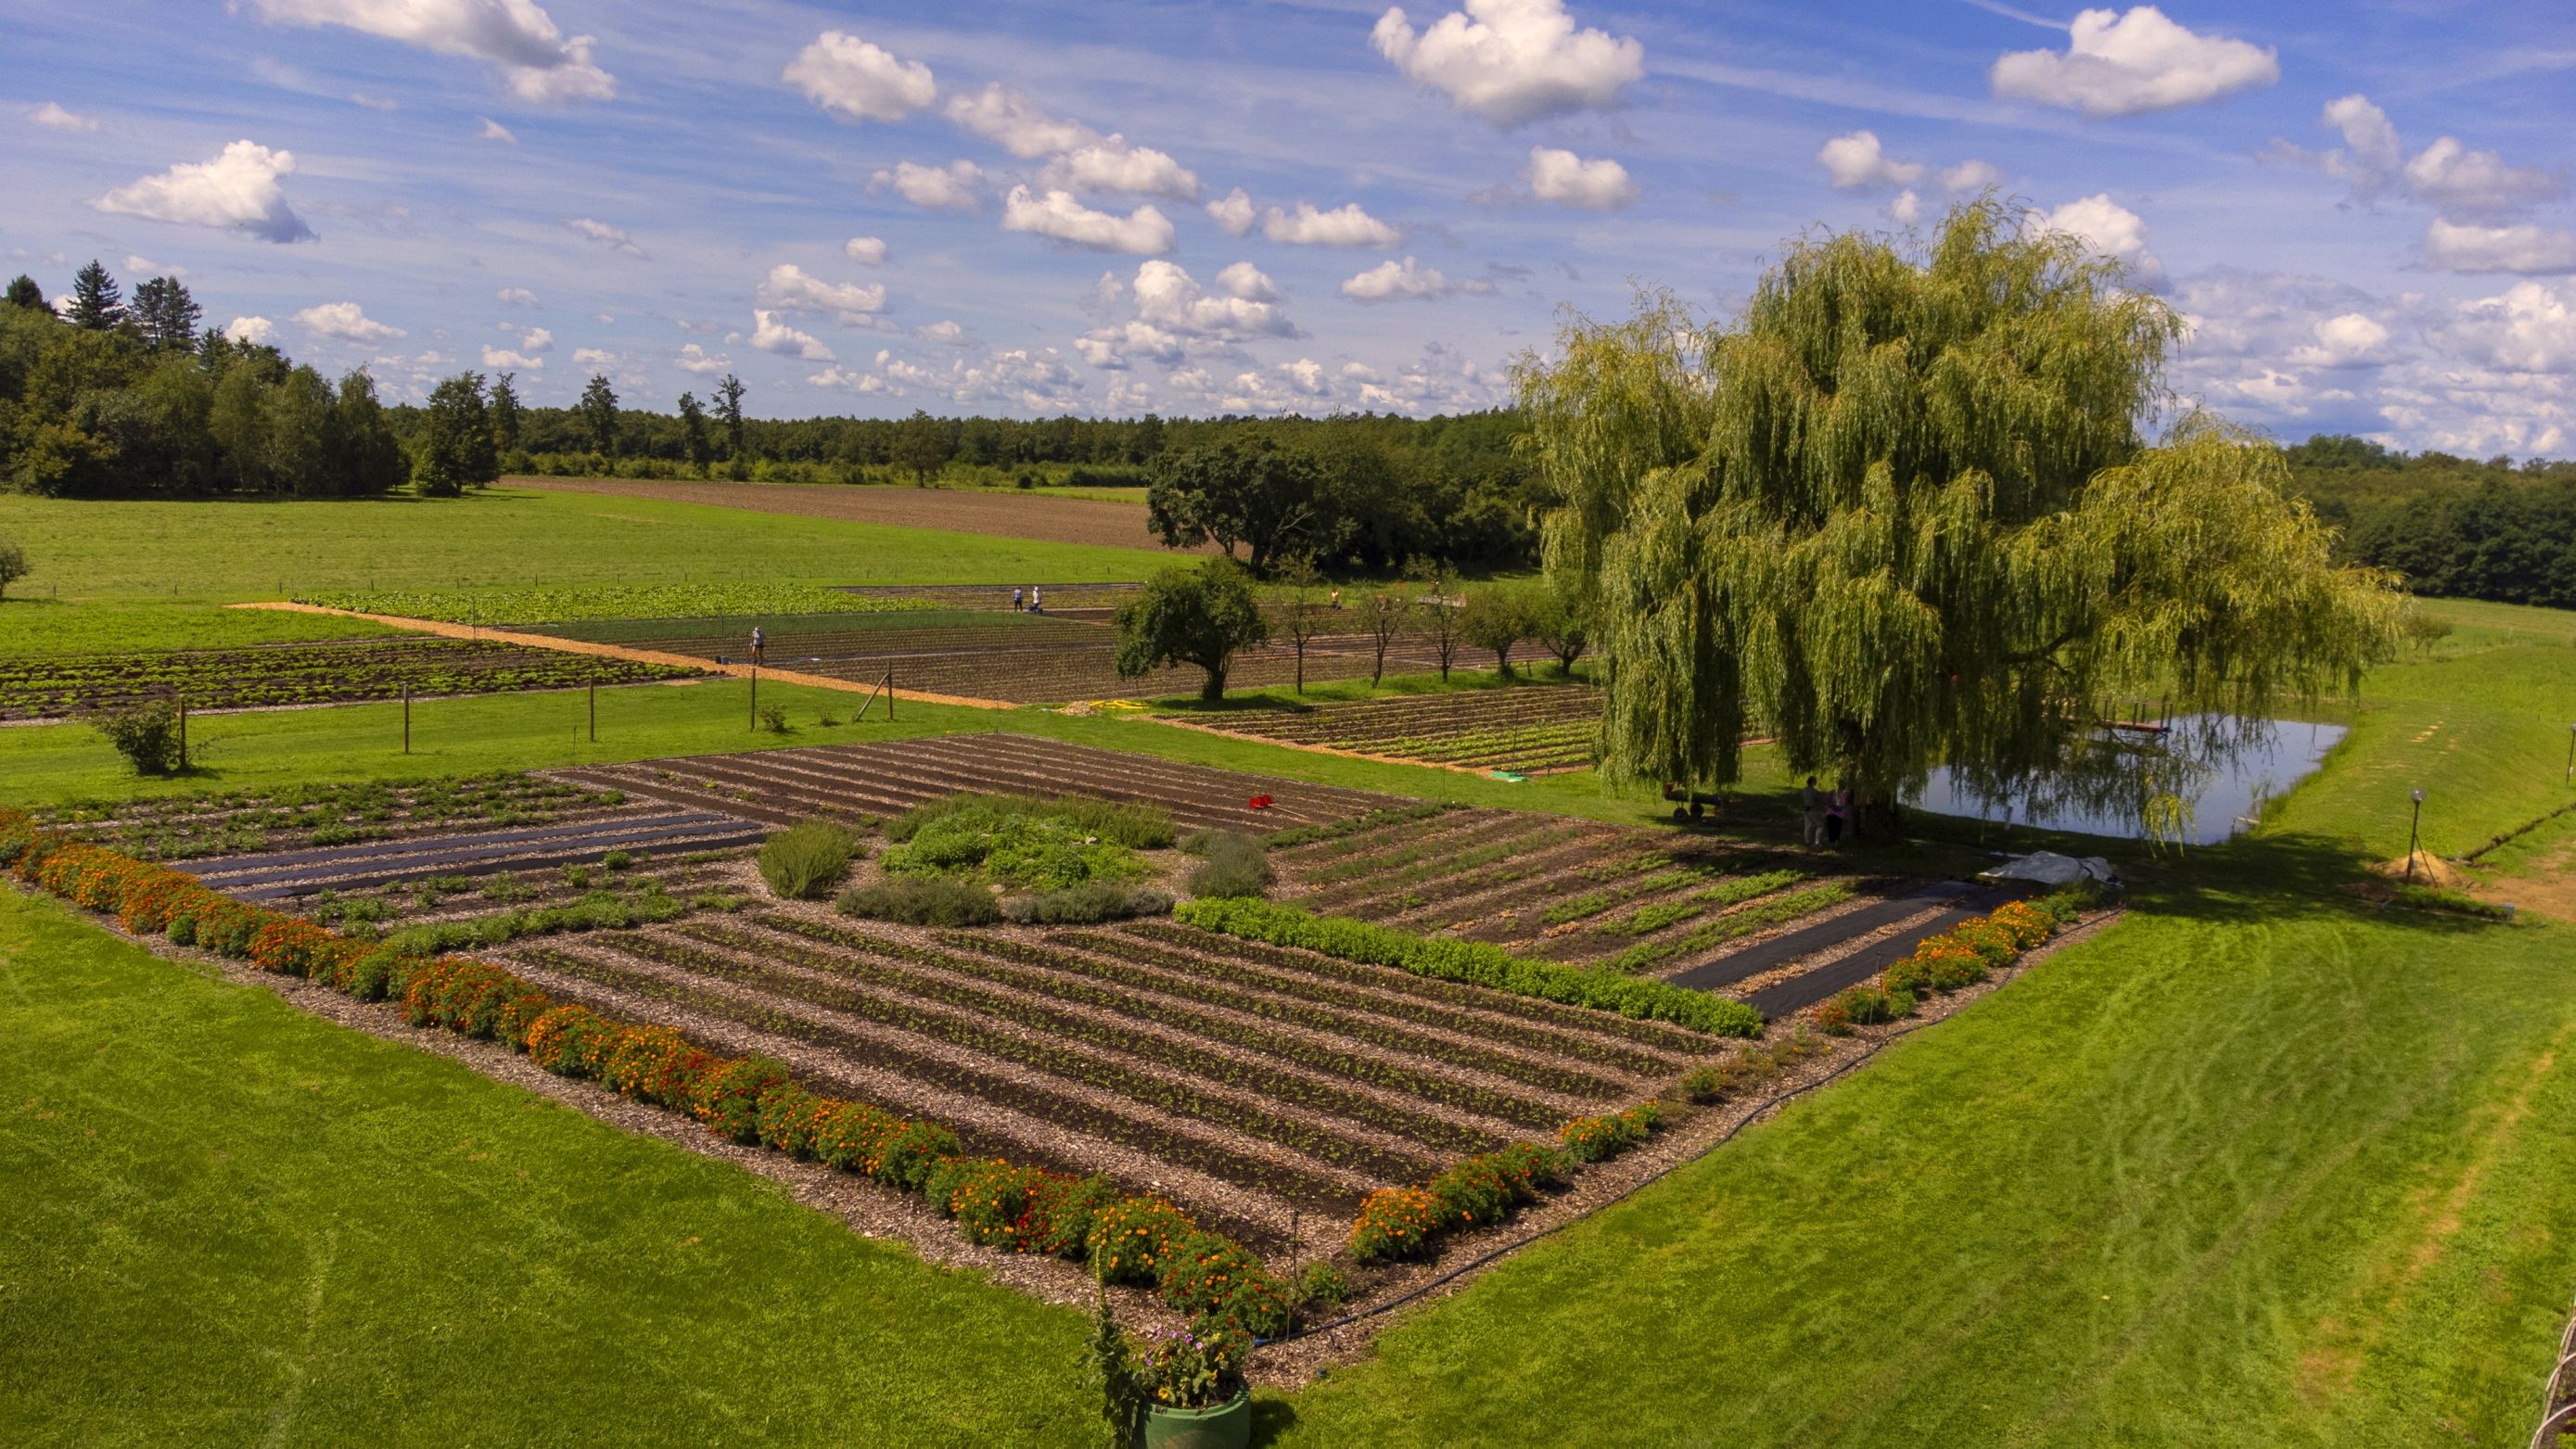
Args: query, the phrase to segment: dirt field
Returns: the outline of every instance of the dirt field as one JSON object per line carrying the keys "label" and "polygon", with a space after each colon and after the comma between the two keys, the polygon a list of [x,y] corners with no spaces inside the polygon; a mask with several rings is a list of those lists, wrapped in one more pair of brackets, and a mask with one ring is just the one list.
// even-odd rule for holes
{"label": "dirt field", "polygon": [[504,483],[540,490],[642,498],[747,509],[763,512],[1095,546],[1145,549],[1162,547],[1148,528],[1145,509],[1138,504],[1026,494],[900,487],[512,477]]}

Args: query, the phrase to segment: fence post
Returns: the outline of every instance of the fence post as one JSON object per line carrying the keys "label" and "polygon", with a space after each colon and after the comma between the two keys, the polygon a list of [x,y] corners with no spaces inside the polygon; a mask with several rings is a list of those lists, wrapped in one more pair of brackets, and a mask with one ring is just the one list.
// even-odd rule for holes
{"label": "fence post", "polygon": [[596,684],[594,680],[588,688],[588,732],[589,742],[596,743],[597,738],[596,725]]}
{"label": "fence post", "polygon": [[408,755],[411,751],[411,691],[407,680],[402,687],[402,753]]}
{"label": "fence post", "polygon": [[183,692],[176,694],[178,746],[178,767],[184,773],[188,768],[187,709]]}
{"label": "fence post", "polygon": [[757,699],[758,665],[755,661],[750,667],[750,689],[749,730],[757,731],[758,719]]}
{"label": "fence post", "polygon": [[885,688],[888,707],[888,721],[893,722],[895,711],[895,700],[893,682],[893,669],[889,667],[885,679]]}

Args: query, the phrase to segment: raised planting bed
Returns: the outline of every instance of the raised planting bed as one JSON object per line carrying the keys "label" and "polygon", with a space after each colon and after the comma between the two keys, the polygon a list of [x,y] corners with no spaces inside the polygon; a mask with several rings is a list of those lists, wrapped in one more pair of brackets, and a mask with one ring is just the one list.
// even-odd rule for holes
{"label": "raised planting bed", "polygon": [[1528,686],[1326,704],[1300,709],[1229,712],[1206,720],[1209,727],[1246,737],[1324,747],[1385,759],[1527,774],[1587,767],[1602,710],[1602,694],[1589,686],[1534,684]]}
{"label": "raised planting bed", "polygon": [[1314,1224],[1345,1221],[1371,1191],[1423,1179],[1453,1161],[1516,1141],[1549,1139],[1563,1123],[1647,1100],[1725,1044],[1704,1034],[1155,922],[1105,928],[940,930],[847,920],[814,906],[785,905],[640,929],[538,939],[501,949],[501,959],[553,992],[620,1015],[670,1024],[707,1043],[776,1056],[819,1090],[841,1090],[954,1125],[973,1149],[1161,1190],[1202,1218],[1258,1243],[1284,1242],[1292,1211]]}
{"label": "raised planting bed", "polygon": [[623,685],[697,677],[691,669],[489,642],[423,637],[268,645],[234,649],[103,655],[0,662],[0,720],[53,719],[156,700],[183,701],[192,710],[249,709],[389,700],[405,691],[423,697]]}
{"label": "raised planting bed", "polygon": [[[1255,830],[1342,820],[1408,804],[1394,797],[1184,764],[1006,732],[668,759],[553,772],[564,782],[592,789],[613,789],[676,806],[716,810],[781,825],[818,815],[852,822],[889,816],[931,799],[961,793],[1075,794],[1160,805],[1184,828],[1215,826]],[[1272,802],[1256,810],[1249,803],[1258,796]]]}
{"label": "raised planting bed", "polygon": [[209,887],[242,900],[275,900],[312,895],[326,889],[344,891],[435,877],[478,877],[552,866],[602,862],[608,855],[672,855],[753,846],[768,834],[767,826],[712,812],[656,809],[639,803],[576,823],[445,836],[427,835],[290,851],[200,859],[179,866]]}
{"label": "raised planting bed", "polygon": [[296,786],[272,791],[235,791],[65,805],[42,814],[47,826],[83,841],[107,845],[140,859],[170,861],[404,839],[479,829],[504,829],[612,817],[627,806],[623,793],[520,772],[496,772],[401,784],[370,783]]}

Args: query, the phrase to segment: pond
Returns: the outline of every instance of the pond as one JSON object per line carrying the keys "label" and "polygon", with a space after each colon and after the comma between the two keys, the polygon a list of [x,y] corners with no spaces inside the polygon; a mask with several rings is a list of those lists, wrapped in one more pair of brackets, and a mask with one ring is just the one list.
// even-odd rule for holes
{"label": "pond", "polygon": [[2249,827],[2264,801],[2282,794],[2315,770],[2346,731],[2343,725],[2298,721],[2242,720],[2221,716],[2179,716],[2164,734],[2108,730],[2087,743],[2065,770],[2032,777],[1999,789],[1990,782],[1954,779],[1949,767],[1935,768],[1923,789],[1905,797],[1910,807],[1946,814],[2056,830],[2134,839],[2155,837],[2192,844],[2215,844]]}

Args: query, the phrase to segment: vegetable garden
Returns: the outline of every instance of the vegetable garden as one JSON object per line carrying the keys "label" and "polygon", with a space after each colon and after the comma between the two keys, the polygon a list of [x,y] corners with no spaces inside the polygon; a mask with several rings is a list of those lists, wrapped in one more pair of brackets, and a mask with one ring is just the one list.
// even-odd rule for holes
{"label": "vegetable garden", "polygon": [[483,641],[408,637],[202,650],[0,661],[0,721],[53,719],[153,700],[183,699],[191,710],[270,708],[385,700],[409,693],[425,697],[634,684],[696,677],[691,669]]}
{"label": "vegetable garden", "polygon": [[1601,691],[1587,686],[1562,685],[1391,698],[1278,710],[1227,713],[1218,729],[1246,737],[1322,747],[1391,760],[1528,774],[1583,768],[1591,763],[1593,738],[1603,707]]}

